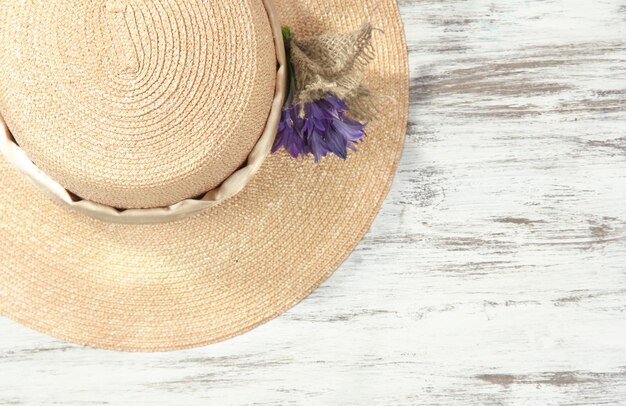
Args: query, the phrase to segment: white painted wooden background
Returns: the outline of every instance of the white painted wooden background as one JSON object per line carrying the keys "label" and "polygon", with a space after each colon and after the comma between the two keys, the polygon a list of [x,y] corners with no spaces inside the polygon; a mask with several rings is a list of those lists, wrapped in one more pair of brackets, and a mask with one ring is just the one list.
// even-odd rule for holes
{"label": "white painted wooden background", "polygon": [[393,191],[368,236],[345,265],[311,297],[280,318],[234,340],[205,348],[166,354],[124,354],[81,348],[39,334],[0,318],[0,404],[58,405],[101,404],[128,405],[324,404],[405,405],[432,404],[626,404],[626,0],[402,0],[401,5],[411,51],[412,108],[408,141]]}

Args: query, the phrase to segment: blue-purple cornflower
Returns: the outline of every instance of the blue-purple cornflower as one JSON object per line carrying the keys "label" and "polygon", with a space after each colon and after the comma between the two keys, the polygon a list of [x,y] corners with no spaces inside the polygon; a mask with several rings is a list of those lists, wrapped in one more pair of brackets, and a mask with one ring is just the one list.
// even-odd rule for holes
{"label": "blue-purple cornflower", "polygon": [[295,158],[311,154],[316,162],[331,153],[343,159],[347,158],[348,150],[356,150],[355,143],[364,137],[366,125],[362,124],[357,121],[346,116],[348,107],[343,100],[332,94],[330,94],[324,98],[304,105],[288,105],[283,108],[281,120],[272,152],[276,152],[282,147]]}
{"label": "blue-purple cornflower", "polygon": [[316,162],[331,153],[343,159],[347,158],[348,150],[356,150],[354,144],[365,136],[365,129],[366,125],[346,116],[349,109],[345,102],[333,93],[319,100],[302,105],[293,102],[296,89],[296,83],[295,70],[289,58],[292,33],[288,27],[283,27],[282,31],[288,57],[289,87],[289,94],[282,110],[282,115],[272,152],[277,152],[282,146],[294,158],[311,154]]}

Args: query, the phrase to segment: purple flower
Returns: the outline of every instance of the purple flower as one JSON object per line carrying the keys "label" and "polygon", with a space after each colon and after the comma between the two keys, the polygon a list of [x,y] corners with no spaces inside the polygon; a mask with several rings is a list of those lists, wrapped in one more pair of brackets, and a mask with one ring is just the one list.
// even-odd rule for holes
{"label": "purple flower", "polygon": [[285,106],[272,152],[276,152],[283,146],[293,157],[304,156],[309,154],[313,155],[315,162],[319,162],[321,158],[331,153],[343,159],[347,159],[348,149],[356,151],[355,143],[363,138],[365,134],[365,125],[346,116],[348,108],[344,101],[335,95],[331,94],[324,98],[304,106],[294,105]]}
{"label": "purple flower", "polygon": [[284,147],[286,151],[290,153],[292,157],[296,158],[301,155],[305,154],[306,146],[304,141],[295,123],[299,121],[298,110],[293,106],[289,107],[283,107],[281,120],[278,127],[277,134],[273,148],[272,153],[276,152],[282,147]]}

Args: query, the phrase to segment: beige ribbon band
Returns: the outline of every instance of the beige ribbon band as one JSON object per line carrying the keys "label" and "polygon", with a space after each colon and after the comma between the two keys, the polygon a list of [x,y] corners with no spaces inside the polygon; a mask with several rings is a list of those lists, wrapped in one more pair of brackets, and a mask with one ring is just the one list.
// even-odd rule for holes
{"label": "beige ribbon band", "polygon": [[0,117],[0,151],[11,164],[32,181],[43,191],[72,208],[87,215],[104,221],[131,224],[152,224],[173,221],[192,215],[216,206],[239,193],[256,173],[270,152],[275,139],[282,112],[282,108],[287,91],[287,76],[286,55],[279,18],[273,6],[272,0],[263,0],[272,29],[275,42],[277,65],[277,75],[275,95],[265,128],[257,143],[249,155],[246,164],[232,174],[219,186],[196,199],[187,199],[168,207],[140,209],[119,209],[86,200],[75,200],[70,192],[38,168],[28,157],[24,150],[16,144],[4,120]]}

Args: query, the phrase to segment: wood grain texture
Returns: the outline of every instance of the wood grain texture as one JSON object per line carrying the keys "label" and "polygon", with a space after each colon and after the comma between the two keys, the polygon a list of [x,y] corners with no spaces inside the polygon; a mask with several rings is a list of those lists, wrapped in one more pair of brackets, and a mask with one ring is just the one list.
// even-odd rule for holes
{"label": "wood grain texture", "polygon": [[123,354],[76,347],[39,334],[0,318],[0,404],[142,404],[159,405],[256,404],[505,405],[568,404],[626,404],[626,2],[619,0],[512,0],[506,1],[404,0],[400,3],[407,30],[412,70],[412,106],[408,141],[393,190],[367,237],[340,270],[308,299],[281,317],[237,339],[205,348],[167,354]]}

